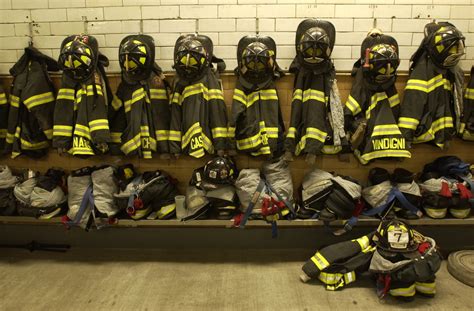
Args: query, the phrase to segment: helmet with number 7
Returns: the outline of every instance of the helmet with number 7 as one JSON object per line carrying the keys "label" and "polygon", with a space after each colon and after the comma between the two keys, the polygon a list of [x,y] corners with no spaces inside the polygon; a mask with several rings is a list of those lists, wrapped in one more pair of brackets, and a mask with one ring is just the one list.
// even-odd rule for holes
{"label": "helmet with number 7", "polygon": [[384,251],[395,253],[399,253],[412,252],[418,248],[418,244],[415,240],[414,236],[414,232],[407,223],[397,219],[391,219],[389,220],[385,220],[380,223],[374,236],[373,239],[378,248]]}

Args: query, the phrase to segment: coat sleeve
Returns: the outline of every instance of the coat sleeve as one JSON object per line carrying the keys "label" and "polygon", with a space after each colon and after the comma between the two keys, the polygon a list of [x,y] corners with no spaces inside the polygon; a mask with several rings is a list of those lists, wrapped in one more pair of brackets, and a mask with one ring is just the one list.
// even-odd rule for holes
{"label": "coat sleeve", "polygon": [[72,146],[72,139],[74,127],[75,113],[75,102],[76,92],[74,88],[70,88],[64,82],[58,91],[56,99],[54,114],[53,139],[53,148],[70,149]]}
{"label": "coat sleeve", "polygon": [[109,148],[112,154],[117,155],[123,154],[120,149],[122,142],[121,137],[126,127],[127,123],[123,101],[122,88],[122,84],[120,84],[114,97],[111,103],[108,107],[108,117],[110,129],[111,142],[109,144]]}
{"label": "coat sleeve", "polygon": [[154,77],[153,88],[150,88],[150,94],[152,106],[152,112],[153,122],[155,130],[155,134],[157,145],[157,153],[170,153],[169,143],[170,131],[171,113],[171,109],[168,94],[168,90],[164,84],[164,82],[158,77]]}
{"label": "coat sleeve", "polygon": [[5,93],[1,87],[0,88],[0,154],[1,154],[4,148],[5,144],[6,136],[7,138],[8,118],[9,106],[7,98]]}
{"label": "coat sleeve", "polygon": [[170,123],[169,140],[169,152],[173,154],[180,154],[182,150],[181,148],[182,132],[182,109],[180,99],[181,93],[177,91],[172,93],[170,100],[171,119]]}
{"label": "coat sleeve", "polygon": [[474,125],[474,65],[471,70],[471,74],[470,79],[464,94],[463,107],[463,115],[461,119],[460,133],[465,140],[469,136],[469,140],[473,140],[474,132],[471,132]]}
{"label": "coat sleeve", "polygon": [[291,107],[291,114],[289,128],[286,136],[285,143],[285,150],[294,154],[296,149],[296,145],[298,142],[301,135],[299,131],[301,127],[302,117],[302,97],[303,93],[301,89],[294,89]]}
{"label": "coat sleeve", "polygon": [[423,115],[424,108],[428,98],[428,83],[426,75],[426,70],[423,70],[425,66],[425,62],[421,62],[415,67],[408,80],[405,89],[403,101],[400,108],[400,115],[398,121],[398,125],[407,143],[408,148],[414,139],[415,132]]}
{"label": "coat sleeve", "polygon": [[88,122],[91,138],[92,143],[97,144],[110,143],[111,141],[110,129],[108,119],[108,104],[105,99],[104,94],[106,88],[100,81],[98,74],[96,74],[95,89],[95,95],[89,96],[90,91],[94,92],[93,85],[88,85],[87,90],[88,94],[87,99]]}
{"label": "coat sleeve", "polygon": [[236,128],[239,123],[239,120],[241,120],[245,117],[246,105],[245,105],[247,100],[245,93],[241,90],[236,88],[234,91],[232,104],[231,115],[229,126],[228,134],[229,138],[229,150],[235,150],[237,146],[236,143]]}
{"label": "coat sleeve", "polygon": [[[209,88],[208,93],[209,119],[213,145],[215,150],[226,150],[228,147],[228,129],[227,110],[224,99],[223,92],[221,88]],[[220,83],[217,84],[220,86]]]}

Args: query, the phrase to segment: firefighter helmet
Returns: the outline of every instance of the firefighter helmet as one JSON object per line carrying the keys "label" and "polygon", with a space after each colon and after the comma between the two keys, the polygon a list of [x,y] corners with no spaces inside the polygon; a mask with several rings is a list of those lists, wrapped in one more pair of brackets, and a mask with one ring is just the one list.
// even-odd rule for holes
{"label": "firefighter helmet", "polygon": [[75,80],[83,81],[91,77],[94,72],[97,65],[98,57],[98,45],[97,41],[94,37],[85,35],[72,35],[63,40],[60,51],[59,60],[58,62],[61,69],[66,75]]}
{"label": "firefighter helmet", "polygon": [[237,52],[238,66],[239,64],[238,70],[241,75],[249,82],[256,85],[264,84],[274,77],[274,73],[276,69],[276,45],[273,39],[267,36],[244,36],[239,42]]}
{"label": "firefighter helmet", "polygon": [[236,167],[232,160],[226,157],[215,157],[215,158],[207,162],[205,166],[200,168],[196,169],[193,173],[190,184],[199,188],[206,190],[210,190],[218,188],[220,185],[224,185],[233,184],[237,175]]}
{"label": "firefighter helmet", "polygon": [[192,81],[199,79],[202,75],[206,68],[210,66],[212,55],[213,45],[211,40],[209,37],[201,35],[182,35],[176,42],[174,52],[174,67],[181,79]]}
{"label": "firefighter helmet", "polygon": [[383,251],[394,252],[412,252],[418,248],[418,244],[415,240],[415,236],[414,232],[409,225],[400,220],[396,219],[392,219],[390,220],[385,220],[380,223],[373,239],[378,248],[379,248]]}
{"label": "firefighter helmet", "polygon": [[155,52],[154,43],[153,38],[147,35],[131,35],[124,38],[120,44],[119,53],[119,63],[122,70],[122,73],[132,80],[139,81],[148,78],[153,69]]}
{"label": "firefighter helmet", "polygon": [[457,65],[462,57],[465,53],[465,44],[464,42],[465,38],[461,32],[453,25],[449,23],[439,23],[441,24],[436,24],[438,27],[428,24],[425,29],[425,36],[428,36],[427,45],[427,49],[430,56],[437,65],[447,68],[453,67]]}
{"label": "firefighter helmet", "polygon": [[376,31],[371,31],[367,37],[363,42],[361,46],[361,64],[368,76],[376,82],[379,83],[383,83],[395,77],[397,69],[400,63],[398,47],[397,41],[392,37]]}
{"label": "firefighter helmet", "polygon": [[307,19],[299,24],[296,34],[296,40],[295,42],[297,54],[302,62],[311,66],[317,65],[325,62],[329,60],[335,43],[335,29],[333,24],[327,21],[312,19]]}

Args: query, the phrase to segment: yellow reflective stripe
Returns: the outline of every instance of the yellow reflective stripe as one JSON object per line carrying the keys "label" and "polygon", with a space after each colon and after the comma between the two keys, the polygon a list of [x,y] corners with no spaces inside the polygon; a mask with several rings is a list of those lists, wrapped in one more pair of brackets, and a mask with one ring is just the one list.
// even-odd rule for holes
{"label": "yellow reflective stripe", "polygon": [[400,117],[398,122],[398,126],[401,128],[406,128],[414,130],[416,130],[417,127],[419,123],[419,120],[413,118],[405,117]]}
{"label": "yellow reflective stripe", "polygon": [[416,143],[421,143],[433,140],[434,139],[434,135],[431,128],[428,131],[423,134],[419,136],[414,138],[413,142]]}
{"label": "yellow reflective stripe", "polygon": [[306,133],[302,138],[302,140],[307,140],[305,139],[310,138],[318,140],[322,142],[325,142],[327,135],[327,133],[320,130],[316,128],[309,127],[306,129]]}
{"label": "yellow reflective stripe", "polygon": [[24,149],[27,149],[32,150],[48,148],[49,147],[49,143],[46,141],[36,143],[32,143],[20,138],[21,147]]}
{"label": "yellow reflective stripe", "polygon": [[227,128],[221,127],[215,127],[217,128],[212,128],[211,131],[213,138],[224,138],[228,137],[228,135]]}
{"label": "yellow reflective stripe", "polygon": [[324,103],[326,103],[325,95],[322,91],[311,89],[306,89],[303,93],[303,97],[302,101],[305,102],[309,100],[315,100]]}
{"label": "yellow reflective stripe", "polygon": [[463,122],[461,122],[460,125],[459,132],[462,133],[465,131],[466,124]]}
{"label": "yellow reflective stripe", "polygon": [[140,131],[142,136],[149,137],[150,135],[149,131],[149,127],[147,125],[143,125],[141,126],[140,127]]}
{"label": "yellow reflective stripe", "polygon": [[189,155],[196,158],[200,158],[204,156],[205,154],[204,150],[205,149],[201,148],[197,150],[189,153]]}
{"label": "yellow reflective stripe", "polygon": [[339,283],[344,276],[342,273],[330,273],[322,272],[318,275],[318,279],[325,284],[330,285],[334,285]]}
{"label": "yellow reflective stripe", "polygon": [[261,134],[260,132],[250,137],[238,140],[236,140],[237,148],[240,150],[244,150],[254,148],[258,146],[261,142]]}
{"label": "yellow reflective stripe", "polygon": [[[87,88],[87,96],[93,96],[95,95],[94,90],[94,85],[88,85]],[[102,89],[101,85],[97,84],[95,84],[95,88],[97,92],[97,94],[102,95],[103,95]]]}
{"label": "yellow reflective stripe", "polygon": [[0,105],[7,104],[8,102],[6,96],[6,94],[4,93],[0,93]]}
{"label": "yellow reflective stripe", "polygon": [[415,284],[412,284],[411,286],[404,288],[389,289],[389,294],[393,296],[399,296],[410,297],[414,295],[415,295]]}
{"label": "yellow reflective stripe", "polygon": [[346,102],[346,107],[351,111],[353,115],[356,115],[361,112],[361,107],[357,101],[350,95],[349,96]]}
{"label": "yellow reflective stripe", "polygon": [[109,130],[109,126],[108,121],[107,119],[96,119],[98,120],[93,120],[89,122],[90,131],[93,132],[93,131],[102,130]]}
{"label": "yellow reflective stripe", "polygon": [[290,138],[295,138],[296,132],[296,128],[292,127],[291,126],[288,130],[287,136],[285,137]]}
{"label": "yellow reflective stripe", "polygon": [[181,142],[181,132],[179,131],[170,130],[169,133],[169,139],[170,141],[174,141]]}
{"label": "yellow reflective stripe", "polygon": [[366,118],[369,119],[370,119],[372,109],[373,110],[377,106],[378,102],[383,100],[388,99],[387,94],[384,92],[379,92],[372,95],[371,99],[371,103],[369,107],[367,108],[366,113]]}
{"label": "yellow reflective stripe", "polygon": [[447,89],[451,88],[449,81],[443,78],[444,77],[440,74],[427,81],[423,80],[415,79],[409,79],[407,82],[405,90],[416,90],[428,93],[431,92],[437,88],[441,86],[442,86]]}
{"label": "yellow reflective stripe", "polygon": [[151,151],[145,150],[146,151],[142,151],[143,158],[146,159],[151,159],[152,157],[152,153]]}
{"label": "yellow reflective stripe", "polygon": [[155,132],[156,140],[159,141],[164,141],[168,140],[170,135],[170,131],[166,130],[156,130]]}
{"label": "yellow reflective stripe", "polygon": [[373,132],[372,131],[372,136],[376,136],[395,135],[401,135],[401,133],[397,125],[393,124],[394,125],[379,125],[375,126]]}
{"label": "yellow reflective stripe", "polygon": [[121,148],[122,152],[124,152],[124,154],[128,154],[141,146],[141,139],[140,134],[137,134],[137,135],[128,141],[123,144]]}
{"label": "yellow reflective stripe", "polygon": [[474,100],[474,88],[467,88],[465,92],[465,98],[468,99]]}
{"label": "yellow reflective stripe", "polygon": [[14,95],[10,95],[10,104],[13,108],[14,107],[18,108],[19,106],[20,101],[19,97],[18,97]]}
{"label": "yellow reflective stripe", "polygon": [[451,117],[442,117],[433,122],[431,128],[433,133],[435,133],[441,130],[446,128],[450,128],[454,127],[453,118]]}
{"label": "yellow reflective stripe", "polygon": [[364,154],[360,156],[361,159],[368,162],[369,161],[377,158],[384,157],[402,157],[411,158],[411,154],[409,151],[405,150],[377,150],[379,151],[375,151]]}
{"label": "yellow reflective stripe", "polygon": [[182,139],[182,144],[183,148],[187,146],[190,142],[191,139],[193,135],[203,132],[198,121],[191,126],[183,136]]}
{"label": "yellow reflective stripe", "polygon": [[368,237],[366,236],[364,236],[362,237],[351,241],[356,242],[360,245],[361,250],[362,249],[364,249],[368,247],[370,243],[370,241]]}
{"label": "yellow reflective stripe", "polygon": [[74,89],[66,88],[60,88],[58,92],[57,99],[63,99],[70,100],[74,101],[75,99],[75,91]]}
{"label": "yellow reflective stripe", "polygon": [[[256,101],[261,100],[278,100],[278,98],[277,93],[275,89],[271,89],[267,90],[262,90],[255,92],[250,93],[250,94],[243,98],[242,99],[242,94],[236,95],[241,97],[238,100],[248,107],[252,106]],[[243,99],[244,101],[241,100]]]}
{"label": "yellow reflective stripe", "polygon": [[303,99],[303,91],[300,89],[296,89],[295,91],[294,89],[293,96],[292,100],[294,100],[292,101],[298,100],[302,101]]}
{"label": "yellow reflective stripe", "polygon": [[335,154],[339,153],[342,149],[342,146],[326,145],[324,145],[321,150],[323,154]]}
{"label": "yellow reflective stripe", "polygon": [[[251,153],[252,156],[266,155],[271,154],[271,150],[269,146],[262,146],[258,151],[254,152]],[[283,211],[282,214],[284,214]]]}
{"label": "yellow reflective stripe", "polygon": [[76,124],[74,131],[74,135],[84,137],[88,139],[89,140],[91,140],[90,131],[88,127],[87,126],[79,125],[81,124]]}
{"label": "yellow reflective stripe", "polygon": [[24,100],[24,102],[25,106],[29,109],[31,109],[37,106],[45,104],[50,102],[54,102],[55,98],[52,92],[48,92],[40,94],[28,98]]}
{"label": "yellow reflective stripe", "polygon": [[235,137],[235,133],[236,129],[235,127],[229,127],[228,130],[228,137],[233,138]]}
{"label": "yellow reflective stripe", "polygon": [[53,135],[53,129],[49,129],[47,130],[43,130],[43,132],[47,138],[48,139],[52,139]]}
{"label": "yellow reflective stripe", "polygon": [[6,138],[6,142],[10,144],[12,144],[14,141],[14,134],[10,133],[7,132]]}
{"label": "yellow reflective stripe", "polygon": [[167,100],[168,98],[167,93],[165,89],[150,89],[150,98],[153,99],[162,99]]}
{"label": "yellow reflective stripe", "polygon": [[67,151],[71,154],[76,155],[94,155],[94,153],[92,149],[91,148],[79,147],[74,147]]}
{"label": "yellow reflective stripe", "polygon": [[6,138],[7,134],[7,129],[0,129],[0,138]]}
{"label": "yellow reflective stripe", "polygon": [[310,259],[313,261],[320,271],[324,270],[326,268],[330,265],[328,261],[318,252]]}
{"label": "yellow reflective stripe", "polygon": [[53,136],[59,136],[72,137],[73,128],[72,126],[58,125],[54,125],[53,128]]}
{"label": "yellow reflective stripe", "polygon": [[390,107],[392,107],[392,108],[400,104],[400,101],[398,93],[388,98],[389,104],[390,102]]}
{"label": "yellow reflective stripe", "polygon": [[234,92],[238,90],[234,90],[233,99],[234,100],[240,102],[242,105],[247,106],[247,99],[245,95],[241,95]]}
{"label": "yellow reflective stripe", "polygon": [[121,143],[121,137],[122,133],[118,132],[111,132],[110,135],[111,135],[111,139],[112,143]]}
{"label": "yellow reflective stripe", "polygon": [[124,102],[125,112],[129,112],[131,110],[131,106],[136,102],[145,98],[146,94],[143,88],[140,88],[132,93],[132,98]]}
{"label": "yellow reflective stripe", "polygon": [[183,100],[188,97],[193,95],[202,94],[206,101],[213,99],[224,100],[223,93],[222,95],[222,90],[218,89],[209,89],[202,83],[192,85],[188,86],[183,90],[182,95],[177,92],[173,93],[172,103],[176,103],[181,105]]}
{"label": "yellow reflective stripe", "polygon": [[123,103],[122,100],[121,100],[116,96],[114,95],[113,99],[111,104],[113,108],[116,112],[118,110],[122,107]]}

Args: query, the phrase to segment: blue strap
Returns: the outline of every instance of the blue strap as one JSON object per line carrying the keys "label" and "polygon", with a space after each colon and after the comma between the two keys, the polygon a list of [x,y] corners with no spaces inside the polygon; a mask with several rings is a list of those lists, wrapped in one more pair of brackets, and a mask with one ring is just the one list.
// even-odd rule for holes
{"label": "blue strap", "polygon": [[74,219],[66,223],[69,225],[76,225],[80,224],[82,218],[88,206],[94,207],[94,201],[92,191],[93,193],[93,186],[89,185],[84,194],[81,203],[80,207]]}
{"label": "blue strap", "polygon": [[265,187],[265,181],[261,178],[260,181],[255,192],[252,197],[252,199],[249,204],[245,213],[243,216],[239,225],[240,228],[244,228],[246,223],[252,212],[261,194]]}
{"label": "blue strap", "polygon": [[265,185],[270,189],[270,191],[276,195],[279,201],[282,201],[285,205],[290,211],[293,215],[297,215],[296,214],[295,210],[294,210],[292,205],[290,204],[288,200],[284,200],[282,196],[276,191],[274,189],[269,183],[265,181]]}
{"label": "blue strap", "polygon": [[383,212],[393,204],[396,198],[400,203],[402,208],[404,208],[410,211],[415,214],[420,216],[420,210],[411,203],[410,203],[399,189],[394,186],[390,191],[387,198],[386,203],[378,207],[362,212],[362,215],[369,216],[381,215]]}
{"label": "blue strap", "polygon": [[471,179],[466,176],[462,175],[459,175],[460,178],[468,184],[471,192],[473,192],[474,190],[474,183]]}
{"label": "blue strap", "polygon": [[278,236],[278,230],[277,223],[276,221],[272,221],[271,223],[272,229],[272,238],[277,238]]}

